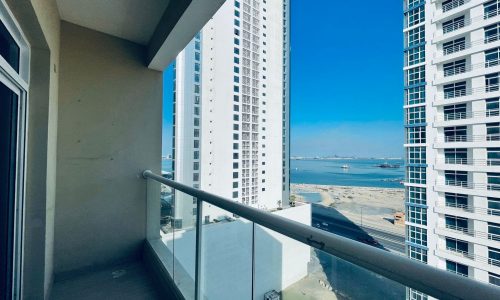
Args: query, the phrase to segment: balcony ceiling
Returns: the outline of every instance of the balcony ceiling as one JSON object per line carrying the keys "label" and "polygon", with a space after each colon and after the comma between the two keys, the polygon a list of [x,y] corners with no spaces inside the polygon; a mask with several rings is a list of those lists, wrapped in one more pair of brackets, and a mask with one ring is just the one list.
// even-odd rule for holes
{"label": "balcony ceiling", "polygon": [[170,0],[57,0],[58,7],[61,19],[68,22],[141,44],[147,45],[151,38]]}

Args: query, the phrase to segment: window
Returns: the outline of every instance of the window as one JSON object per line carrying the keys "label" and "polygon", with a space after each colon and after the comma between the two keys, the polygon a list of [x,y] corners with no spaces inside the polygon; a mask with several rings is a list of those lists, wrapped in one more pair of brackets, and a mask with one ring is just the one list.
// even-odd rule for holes
{"label": "window", "polygon": [[487,173],[488,181],[488,190],[496,190],[496,191],[500,190],[500,173]]}
{"label": "window", "polygon": [[406,71],[406,85],[409,86],[415,85],[421,83],[425,83],[425,66],[421,66],[419,67],[413,68]]}
{"label": "window", "polygon": [[465,265],[448,260],[446,260],[446,265],[447,271],[449,271],[463,276],[468,277],[468,267]]}
{"label": "window", "polygon": [[198,169],[199,171],[199,162],[194,162],[193,165],[193,170],[197,171]]}
{"label": "window", "polygon": [[409,242],[420,245],[425,246],[427,246],[427,230],[424,228],[422,228],[414,226],[407,225],[406,227],[407,233],[406,237]]}
{"label": "window", "polygon": [[468,140],[467,137],[467,127],[465,126],[456,126],[452,127],[446,127],[444,128],[444,132],[445,142],[465,142]]}
{"label": "window", "polygon": [[407,163],[410,164],[425,164],[426,162],[426,151],[425,147],[408,147],[407,150]]}
{"label": "window", "polygon": [[490,264],[494,266],[500,266],[500,249],[495,248],[491,247],[488,247],[488,256],[489,264]]}
{"label": "window", "polygon": [[408,245],[407,248],[407,256],[411,258],[412,259],[427,263],[427,250]]}
{"label": "window", "polygon": [[466,0],[445,0],[447,1],[443,1],[442,5],[442,9],[443,13],[448,11],[452,9],[462,5],[464,4]]}
{"label": "window", "polygon": [[447,121],[452,120],[465,119],[467,116],[467,105],[465,104],[458,104],[456,105],[452,105],[444,106],[443,110],[444,112],[444,120]]}
{"label": "window", "polygon": [[489,272],[488,275],[489,273],[489,283],[497,286],[500,286],[500,275]]}
{"label": "window", "polygon": [[500,224],[489,222],[488,223],[488,231],[489,239],[492,240],[496,241],[500,241]]}
{"label": "window", "polygon": [[232,194],[233,199],[234,198],[238,198],[238,191],[233,191]]}
{"label": "window", "polygon": [[425,123],[425,106],[418,106],[420,107],[415,107],[407,108],[406,111],[406,124],[414,124]]}
{"label": "window", "polygon": [[500,165],[500,148],[487,148],[487,162],[488,166],[496,166]]}
{"label": "window", "polygon": [[233,188],[238,188],[238,182],[233,182]]}
{"label": "window", "polygon": [[426,141],[426,134],[425,127],[421,126],[417,127],[414,127],[406,128],[406,143],[409,144],[425,143]]}
{"label": "window", "polygon": [[468,253],[468,243],[465,241],[460,240],[452,238],[446,237],[446,250],[463,253]]}
{"label": "window", "polygon": [[495,16],[498,15],[500,5],[499,3],[500,1],[498,0],[491,0],[493,1],[489,1],[483,4],[484,12],[484,18],[487,19]]}
{"label": "window", "polygon": [[487,141],[496,141],[500,140],[500,123],[496,122],[494,123],[488,123],[486,124],[487,136]]}
{"label": "window", "polygon": [[407,213],[408,221],[415,224],[423,225],[427,225],[427,209],[425,208],[413,206],[407,206]]}
{"label": "window", "polygon": [[199,173],[193,173],[193,181],[199,181]]}
{"label": "window", "polygon": [[466,231],[468,228],[468,220],[465,218],[458,217],[449,215],[445,215],[445,220],[446,228],[453,229],[453,230]]}
{"label": "window", "polygon": [[199,159],[199,151],[194,151],[193,154],[193,159]]}
{"label": "window", "polygon": [[500,108],[500,104],[498,96],[497,98],[494,98],[486,99],[486,117],[499,116]]}
{"label": "window", "polygon": [[457,30],[464,27],[465,25],[465,16],[461,16],[445,22],[444,21],[442,26],[443,34],[444,34]]}
{"label": "window", "polygon": [[425,43],[425,26],[421,26],[410,30],[406,33],[406,47],[412,47],[419,44]]}
{"label": "window", "polygon": [[420,63],[425,61],[425,46],[417,46],[419,47],[412,48],[405,51],[405,62],[406,62],[405,66],[409,66]]}
{"label": "window", "polygon": [[490,43],[499,40],[500,27],[500,23],[496,23],[496,24],[491,25],[484,28],[484,43]]}
{"label": "window", "polygon": [[406,171],[408,183],[422,184],[426,184],[426,168],[424,167],[419,167],[409,166]]}
{"label": "window", "polygon": [[425,21],[425,10],[423,6],[421,6],[406,12],[405,17],[407,27],[410,27],[416,25]]}
{"label": "window", "polygon": [[7,299],[13,298],[21,293],[18,288],[21,284],[19,279],[21,267],[20,263],[22,250],[20,237],[23,229],[21,210],[24,205],[24,193],[20,192],[24,186],[24,170],[20,166],[24,165],[24,146],[26,135],[25,127],[26,122],[25,117],[26,113],[27,93],[21,86],[27,86],[28,70],[28,60],[29,48],[23,39],[21,33],[7,8],[4,5],[5,1],[0,1],[0,58],[3,62],[0,66],[0,180],[0,290],[0,297]]}
{"label": "window", "polygon": [[20,48],[19,46],[9,31],[8,31],[3,22],[0,22],[0,56],[4,58],[7,63],[19,74],[20,56]]}
{"label": "window", "polygon": [[467,72],[466,71],[466,61],[465,59],[461,59],[453,62],[444,64],[443,67],[444,75],[445,77],[454,75]]}
{"label": "window", "polygon": [[[422,293],[422,292],[409,288],[408,289],[409,300],[426,300],[428,299],[427,295]],[[426,251],[425,253],[427,253]]]}
{"label": "window", "polygon": [[498,198],[488,197],[488,214],[491,215],[500,216],[500,198]]}
{"label": "window", "polygon": [[233,172],[233,179],[237,179],[238,177],[238,172]]}
{"label": "window", "polygon": [[445,203],[447,207],[462,208],[467,208],[468,202],[468,196],[463,194],[445,193]]}
{"label": "window", "polygon": [[465,171],[446,170],[445,173],[445,184],[448,185],[464,187],[469,187],[468,180],[468,173]]}
{"label": "window", "polygon": [[468,164],[468,162],[467,158],[468,154],[467,149],[463,148],[455,148],[451,149],[445,149],[445,163],[448,164],[462,164],[460,165]]}
{"label": "window", "polygon": [[421,187],[408,186],[406,192],[406,196],[407,200],[405,200],[409,203],[415,204],[426,205],[426,189]]}
{"label": "window", "polygon": [[485,76],[486,93],[487,92],[491,92],[498,91],[499,89],[499,73],[493,73]]}
{"label": "window", "polygon": [[195,148],[199,148],[199,140],[194,140],[193,147]]}
{"label": "window", "polygon": [[495,66],[499,64],[500,54],[500,48],[494,48],[485,51],[485,66],[486,68]]}
{"label": "window", "polygon": [[452,41],[444,43],[443,46],[443,55],[447,55],[464,50],[465,48],[465,37],[461,37],[463,38],[456,39]]}
{"label": "window", "polygon": [[450,84],[444,85],[443,89],[444,93],[444,98],[447,99],[458,97],[461,97],[466,95],[466,82],[464,81],[462,82],[458,82]]}
{"label": "window", "polygon": [[424,103],[425,101],[425,86],[417,86],[419,87],[414,87],[406,89],[405,92],[405,101],[406,105],[410,105]]}

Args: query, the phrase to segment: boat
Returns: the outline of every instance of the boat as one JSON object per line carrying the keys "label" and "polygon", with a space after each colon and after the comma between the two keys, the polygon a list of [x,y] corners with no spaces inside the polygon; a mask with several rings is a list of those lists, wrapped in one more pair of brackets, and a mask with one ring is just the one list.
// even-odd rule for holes
{"label": "boat", "polygon": [[377,165],[376,166],[376,167],[383,168],[388,168],[393,169],[400,168],[400,165],[398,164],[390,164],[386,162],[385,163]]}
{"label": "boat", "polygon": [[340,167],[343,169],[349,169],[350,168],[349,165],[345,164]]}

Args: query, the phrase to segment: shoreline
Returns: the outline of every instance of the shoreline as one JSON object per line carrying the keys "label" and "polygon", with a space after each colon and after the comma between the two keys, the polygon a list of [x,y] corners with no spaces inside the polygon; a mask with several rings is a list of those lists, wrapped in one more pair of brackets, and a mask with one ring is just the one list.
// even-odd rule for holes
{"label": "shoreline", "polygon": [[[363,223],[364,225],[371,226],[404,234],[404,226],[392,223],[395,213],[404,212],[404,189],[394,188],[364,187],[314,184],[291,184],[291,197],[297,201],[312,203],[328,208],[332,208],[339,212],[345,217],[355,223]],[[320,199],[319,201],[318,196],[312,194],[319,194]],[[308,193],[310,195],[308,200]]]}

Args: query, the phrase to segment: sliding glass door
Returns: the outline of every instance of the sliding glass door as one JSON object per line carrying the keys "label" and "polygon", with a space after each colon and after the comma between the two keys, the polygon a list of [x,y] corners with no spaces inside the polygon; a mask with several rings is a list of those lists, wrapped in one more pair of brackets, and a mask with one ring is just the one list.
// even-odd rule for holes
{"label": "sliding glass door", "polygon": [[0,294],[4,294],[1,299],[10,299],[13,281],[14,251],[16,196],[16,167],[19,101],[19,96],[5,84],[0,81],[0,248],[0,254],[0,287]]}
{"label": "sliding glass door", "polygon": [[5,1],[0,1],[0,300],[21,299],[21,276],[22,254],[25,181],[24,177],[25,169],[25,152],[27,97],[29,72],[29,48],[12,14],[5,5]]}

